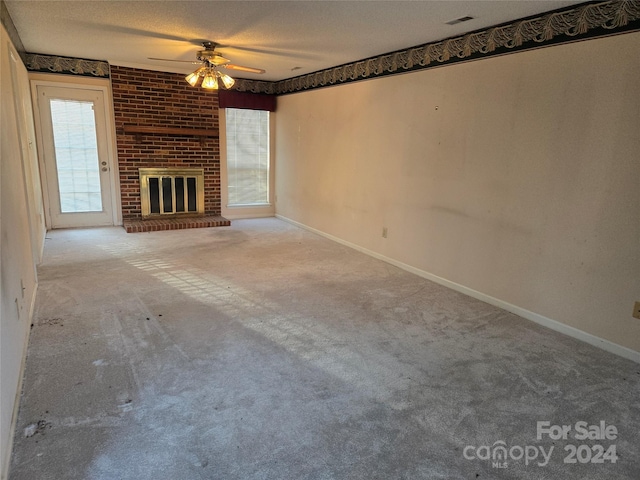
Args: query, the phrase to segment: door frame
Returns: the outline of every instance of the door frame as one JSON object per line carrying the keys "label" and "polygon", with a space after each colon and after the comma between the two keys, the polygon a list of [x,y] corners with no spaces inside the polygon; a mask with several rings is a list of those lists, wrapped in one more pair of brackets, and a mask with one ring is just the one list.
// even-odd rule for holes
{"label": "door frame", "polygon": [[[48,184],[47,170],[45,166],[43,131],[37,90],[38,86],[66,88],[94,91],[101,91],[104,99],[104,110],[106,130],[106,144],[109,167],[110,193],[113,225],[122,225],[122,219],[119,176],[113,106],[110,81],[106,79],[97,79],[85,77],[77,77],[55,74],[29,73],[32,101],[36,131],[36,139],[38,146],[38,160],[41,176],[41,184],[45,209],[45,223],[48,230],[53,229],[52,225],[50,198]],[[49,174],[57,174],[55,171]]]}

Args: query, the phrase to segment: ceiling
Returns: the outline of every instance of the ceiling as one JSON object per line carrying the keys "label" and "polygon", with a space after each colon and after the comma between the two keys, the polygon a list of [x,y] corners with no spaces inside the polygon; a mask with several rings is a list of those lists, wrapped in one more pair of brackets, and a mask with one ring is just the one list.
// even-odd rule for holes
{"label": "ceiling", "polygon": [[[478,0],[472,1],[260,1],[54,1],[4,0],[27,52],[103,60],[115,65],[187,74],[195,68],[191,64],[148,60],[152,57],[193,61],[202,41],[209,40],[222,44],[217,49],[235,64],[265,69],[266,74],[231,73],[236,77],[277,81],[397,50],[435,41],[552,10],[577,4],[584,1],[503,0],[499,1]],[[473,16],[473,20],[455,25],[445,23],[463,16]]]}

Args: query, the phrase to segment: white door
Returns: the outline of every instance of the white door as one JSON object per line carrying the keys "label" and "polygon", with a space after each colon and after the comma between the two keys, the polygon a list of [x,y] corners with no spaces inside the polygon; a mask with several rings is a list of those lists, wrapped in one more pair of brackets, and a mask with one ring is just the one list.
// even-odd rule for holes
{"label": "white door", "polygon": [[37,93],[42,131],[44,164],[51,228],[102,226],[114,224],[113,213],[111,175],[111,160],[109,155],[107,125],[105,111],[104,93],[98,90],[37,85]]}

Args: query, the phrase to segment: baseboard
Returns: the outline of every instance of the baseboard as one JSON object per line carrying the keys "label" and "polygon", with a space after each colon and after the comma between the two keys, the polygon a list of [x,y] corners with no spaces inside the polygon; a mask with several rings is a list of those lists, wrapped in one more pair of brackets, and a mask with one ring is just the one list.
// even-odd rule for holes
{"label": "baseboard", "polygon": [[38,283],[36,282],[30,302],[28,320],[28,324],[22,351],[22,355],[19,378],[14,402],[9,437],[4,452],[1,452],[2,458],[2,470],[0,473],[0,480],[7,480],[9,477],[9,468],[10,468],[14,437],[15,437],[23,385],[24,375],[26,365],[27,351],[30,337],[31,327],[33,320]]}
{"label": "baseboard", "polygon": [[236,215],[230,214],[226,214],[225,217],[226,218],[230,220],[251,219],[254,218],[266,218],[273,217],[276,215],[272,212],[265,212],[265,213],[243,214]]}
{"label": "baseboard", "polygon": [[576,328],[525,309],[454,282],[401,262],[319,230],[276,213],[277,218],[356,250],[426,279],[515,314],[521,317],[563,334],[579,340],[640,364],[640,352],[631,349],[588,333]]}

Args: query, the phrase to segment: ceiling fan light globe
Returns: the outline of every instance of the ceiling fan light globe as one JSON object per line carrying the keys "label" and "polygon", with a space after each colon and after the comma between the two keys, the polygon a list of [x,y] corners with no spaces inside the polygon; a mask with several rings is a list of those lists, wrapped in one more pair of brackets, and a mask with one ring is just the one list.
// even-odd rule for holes
{"label": "ceiling fan light globe", "polygon": [[207,73],[204,77],[202,81],[201,87],[205,89],[214,90],[218,89],[218,83],[217,79],[215,75],[211,73]]}
{"label": "ceiling fan light globe", "polygon": [[219,76],[225,88],[229,89],[232,88],[235,83],[234,79],[228,75],[221,73]]}
{"label": "ceiling fan light globe", "polygon": [[201,66],[193,72],[185,77],[185,79],[191,86],[195,87],[198,83],[200,79],[200,78],[204,76],[207,70],[207,68],[203,66]]}
{"label": "ceiling fan light globe", "polygon": [[185,80],[193,87],[195,87],[199,81],[200,77],[199,72],[195,71],[185,77]]}

